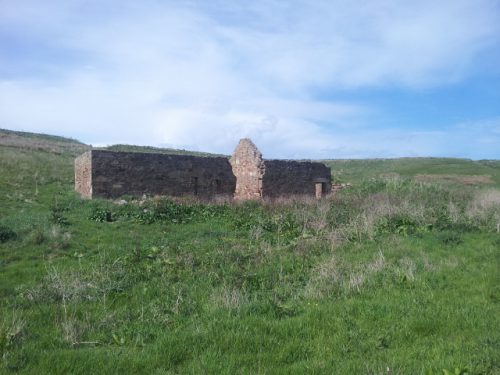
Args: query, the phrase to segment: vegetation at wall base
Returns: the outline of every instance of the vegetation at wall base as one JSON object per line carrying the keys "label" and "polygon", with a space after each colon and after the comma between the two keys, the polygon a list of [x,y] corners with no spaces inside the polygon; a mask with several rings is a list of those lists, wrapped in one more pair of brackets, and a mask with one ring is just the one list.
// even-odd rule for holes
{"label": "vegetation at wall base", "polygon": [[[500,288],[498,267],[500,263],[500,167],[494,162],[485,163],[484,170],[470,167],[475,162],[452,159],[429,160],[376,161],[380,173],[373,175],[372,161],[342,162],[342,174],[354,185],[325,200],[290,198],[258,203],[203,202],[192,198],[124,197],[124,201],[82,200],[73,191],[73,158],[76,153],[74,141],[45,138],[23,138],[0,145],[0,374],[155,374],[200,373],[223,374],[245,373],[282,374],[500,374]],[[433,164],[436,178],[418,177],[431,174]],[[475,174],[491,178],[469,178]]]}

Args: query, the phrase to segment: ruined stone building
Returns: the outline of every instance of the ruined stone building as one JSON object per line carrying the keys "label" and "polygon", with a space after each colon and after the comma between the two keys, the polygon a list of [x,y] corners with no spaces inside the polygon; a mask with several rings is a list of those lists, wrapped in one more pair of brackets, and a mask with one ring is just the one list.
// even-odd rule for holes
{"label": "ruined stone building", "polygon": [[85,198],[101,197],[108,198],[115,198],[125,195],[139,196],[145,194],[175,196],[189,195],[210,198],[217,196],[230,196],[239,200],[269,198],[290,195],[308,195],[320,197],[331,192],[331,170],[322,163],[281,160],[265,160],[251,140],[241,139],[231,159],[220,157],[207,157],[128,152],[115,152],[103,150],[90,150],[75,159],[75,189]]}
{"label": "ruined stone building", "polygon": [[303,162],[287,160],[264,160],[260,152],[250,139],[241,139],[230,161],[233,173],[236,177],[235,199],[257,199],[265,197],[274,197],[290,195],[309,195],[321,197],[331,191],[331,170],[323,164],[315,162]]}

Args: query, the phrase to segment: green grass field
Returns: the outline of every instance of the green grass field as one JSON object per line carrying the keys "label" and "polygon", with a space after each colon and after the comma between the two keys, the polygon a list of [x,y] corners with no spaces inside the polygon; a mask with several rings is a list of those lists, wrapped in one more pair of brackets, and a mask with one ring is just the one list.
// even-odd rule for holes
{"label": "green grass field", "polygon": [[[353,182],[357,183],[370,178],[389,178],[394,177],[413,178],[416,176],[429,175],[436,176],[438,183],[440,176],[475,176],[477,181],[465,181],[469,184],[486,184],[500,187],[500,160],[483,160],[475,161],[467,159],[437,158],[400,158],[398,159],[344,160],[329,160],[325,162],[331,168],[335,178],[343,182]],[[461,182],[458,177],[457,182]]]}
{"label": "green grass field", "polygon": [[290,199],[273,202],[234,204],[152,198],[120,205],[104,200],[82,201],[73,190],[73,159],[89,147],[71,139],[0,131],[0,373],[11,374],[443,374],[500,374],[500,232],[500,162],[426,158],[418,159],[327,161],[338,181],[354,185],[325,200]]}

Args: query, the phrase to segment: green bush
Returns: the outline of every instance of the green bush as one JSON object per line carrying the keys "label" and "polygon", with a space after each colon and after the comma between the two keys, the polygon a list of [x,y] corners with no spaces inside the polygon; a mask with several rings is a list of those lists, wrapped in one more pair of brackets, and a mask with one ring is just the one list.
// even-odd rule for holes
{"label": "green bush", "polygon": [[64,227],[67,226],[71,225],[70,224],[69,220],[59,212],[55,211],[52,211],[50,218],[51,223]]}
{"label": "green bush", "polygon": [[11,229],[5,226],[0,226],[0,243],[4,243],[8,241],[13,240],[17,238],[17,234]]}
{"label": "green bush", "polygon": [[228,216],[230,209],[229,205],[220,205],[207,203],[189,202],[178,202],[168,198],[146,200],[143,204],[131,203],[119,206],[113,208],[112,216],[117,219],[131,219],[143,224],[151,224],[159,222],[164,223],[181,224],[205,221],[212,218],[224,218]]}
{"label": "green bush", "polygon": [[89,217],[89,221],[90,220],[98,222],[112,222],[113,220],[112,212],[106,209],[98,207],[97,207],[92,210],[92,211]]}
{"label": "green bush", "polygon": [[418,223],[413,219],[405,215],[398,214],[393,216],[388,217],[384,217],[379,221],[376,229],[379,234],[391,233],[400,234],[405,236],[416,233],[419,227]]}

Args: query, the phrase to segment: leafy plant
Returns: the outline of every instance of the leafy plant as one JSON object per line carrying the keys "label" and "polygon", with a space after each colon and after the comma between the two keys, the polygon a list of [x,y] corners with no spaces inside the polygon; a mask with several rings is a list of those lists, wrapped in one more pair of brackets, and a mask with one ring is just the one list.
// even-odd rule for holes
{"label": "leafy plant", "polygon": [[95,207],[89,217],[89,221],[90,220],[98,222],[109,222],[113,221],[112,212],[106,209],[98,207]]}
{"label": "leafy plant", "polygon": [[69,220],[59,212],[57,211],[52,211],[50,219],[50,221],[54,224],[61,226],[69,226],[70,224]]}
{"label": "leafy plant", "polygon": [[377,233],[391,233],[400,234],[406,236],[415,233],[419,227],[418,223],[410,217],[402,215],[393,215],[395,216],[384,217],[379,220],[377,227]]}

